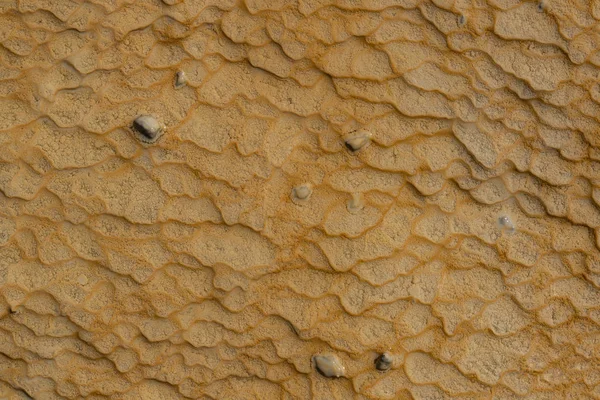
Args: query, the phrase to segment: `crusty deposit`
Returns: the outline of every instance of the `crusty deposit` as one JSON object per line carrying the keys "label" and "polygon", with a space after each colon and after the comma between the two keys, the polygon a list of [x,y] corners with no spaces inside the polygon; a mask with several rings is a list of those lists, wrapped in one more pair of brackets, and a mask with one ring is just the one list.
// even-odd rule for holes
{"label": "crusty deposit", "polygon": [[[2,0],[0,8],[0,398],[69,399],[538,399],[600,399],[600,1],[434,0]],[[130,131],[133,120],[147,114],[168,128],[155,143],[143,143]],[[333,355],[344,368],[343,378],[330,379],[316,372],[313,355]],[[373,363],[384,351],[393,355],[393,366],[383,373]],[[185,85],[176,85],[179,71],[185,72]]]}

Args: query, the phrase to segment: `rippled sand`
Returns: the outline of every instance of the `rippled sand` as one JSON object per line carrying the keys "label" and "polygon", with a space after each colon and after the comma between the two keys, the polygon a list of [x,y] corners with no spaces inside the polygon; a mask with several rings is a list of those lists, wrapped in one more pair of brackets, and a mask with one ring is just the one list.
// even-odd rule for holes
{"label": "rippled sand", "polygon": [[[0,12],[0,398],[71,399],[600,399],[600,1],[436,0],[163,0],[2,0]],[[134,118],[149,114],[167,128],[154,144],[131,131]],[[378,371],[374,361],[385,351],[392,360],[390,370]]]}

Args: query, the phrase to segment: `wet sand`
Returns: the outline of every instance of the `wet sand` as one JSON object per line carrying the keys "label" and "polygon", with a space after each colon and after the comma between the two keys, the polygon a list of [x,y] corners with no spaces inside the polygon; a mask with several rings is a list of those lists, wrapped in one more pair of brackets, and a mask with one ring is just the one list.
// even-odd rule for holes
{"label": "wet sand", "polygon": [[310,0],[175,0],[151,1],[3,0],[0,9],[0,399],[600,399],[600,1],[580,1]]}

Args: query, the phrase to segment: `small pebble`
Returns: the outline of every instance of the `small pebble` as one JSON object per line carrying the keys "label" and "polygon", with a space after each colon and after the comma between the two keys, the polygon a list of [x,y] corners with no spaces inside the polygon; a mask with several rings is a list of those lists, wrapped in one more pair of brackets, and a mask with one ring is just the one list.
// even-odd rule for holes
{"label": "small pebble", "polygon": [[358,213],[359,212],[364,208],[364,204],[363,200],[362,195],[361,193],[355,193],[351,195],[353,196],[352,197],[347,203],[347,209],[349,213],[354,214]]}
{"label": "small pebble", "polygon": [[175,89],[179,89],[183,87],[187,84],[187,79],[186,75],[184,71],[178,71],[176,74],[175,81],[174,85]]}
{"label": "small pebble", "polygon": [[312,193],[312,189],[310,184],[303,184],[293,188],[292,193],[292,200],[299,201],[305,201],[309,199]]}
{"label": "small pebble", "polygon": [[340,377],[344,376],[345,372],[345,368],[342,364],[340,359],[336,355],[329,354],[325,355],[317,355],[313,356],[313,360],[316,368],[323,376],[328,377]]}
{"label": "small pebble", "polygon": [[467,21],[467,17],[464,14],[459,16],[458,21],[459,26],[463,26],[465,25]]}
{"label": "small pebble", "polygon": [[392,355],[386,352],[382,354],[375,360],[375,366],[377,370],[382,371],[387,371],[392,367],[393,361]]}
{"label": "small pebble", "polygon": [[158,121],[153,117],[149,115],[141,115],[136,118],[133,123],[133,129],[139,134],[139,138],[143,141],[147,143],[152,143],[156,142],[163,133],[165,129],[164,125],[160,125]]}
{"label": "small pebble", "polygon": [[537,11],[539,12],[543,12],[545,7],[544,3],[545,2],[541,1],[537,4]]}
{"label": "small pebble", "polygon": [[369,145],[371,141],[372,134],[365,130],[360,130],[349,134],[344,137],[344,142],[347,148],[352,151],[355,152]]}
{"label": "small pebble", "polygon": [[501,216],[498,220],[498,224],[499,224],[501,228],[506,230],[509,232],[513,232],[515,231],[515,227],[511,219],[507,216]]}
{"label": "small pebble", "polygon": [[81,274],[78,278],[78,283],[81,285],[86,285],[88,282],[88,277],[83,274]]}

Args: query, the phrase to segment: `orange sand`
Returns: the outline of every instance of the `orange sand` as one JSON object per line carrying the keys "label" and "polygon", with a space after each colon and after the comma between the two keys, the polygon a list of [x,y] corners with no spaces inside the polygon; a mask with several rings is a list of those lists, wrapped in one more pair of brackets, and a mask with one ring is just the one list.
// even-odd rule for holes
{"label": "orange sand", "polygon": [[[0,399],[533,399],[600,399],[600,1],[435,0],[1,0],[0,5]],[[167,130],[155,143],[141,142],[130,128],[135,117],[153,115]],[[392,355],[392,369],[378,372],[374,362],[383,351]],[[315,371],[315,359],[335,377],[329,379]]]}

